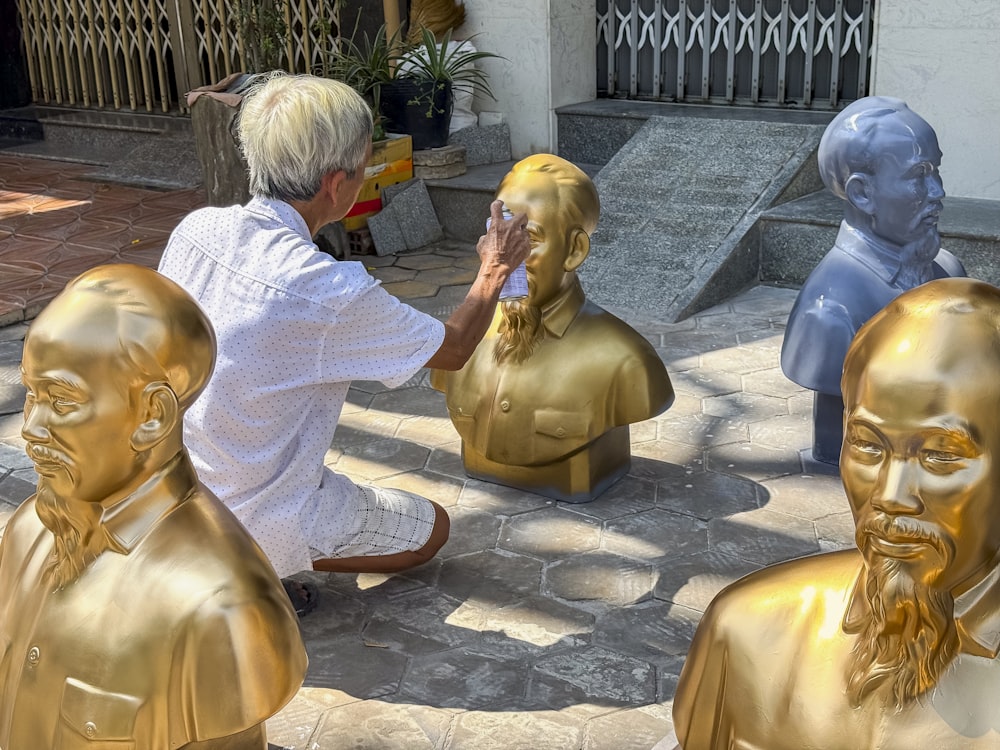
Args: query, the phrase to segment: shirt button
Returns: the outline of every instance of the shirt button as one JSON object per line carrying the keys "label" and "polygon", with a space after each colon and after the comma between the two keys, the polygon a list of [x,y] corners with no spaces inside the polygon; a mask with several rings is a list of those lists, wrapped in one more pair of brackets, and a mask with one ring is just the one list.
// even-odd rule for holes
{"label": "shirt button", "polygon": [[500,402],[500,407],[503,412],[508,412],[510,408],[510,404],[508,400],[505,399]]}
{"label": "shirt button", "polygon": [[33,665],[37,665],[40,659],[40,650],[36,645],[30,648],[27,656],[29,664]]}
{"label": "shirt button", "polygon": [[564,437],[566,433],[565,429],[561,427],[557,428],[556,433],[557,437]]}
{"label": "shirt button", "polygon": [[92,738],[96,736],[97,732],[97,728],[94,722],[86,722],[84,726],[84,733],[88,738]]}

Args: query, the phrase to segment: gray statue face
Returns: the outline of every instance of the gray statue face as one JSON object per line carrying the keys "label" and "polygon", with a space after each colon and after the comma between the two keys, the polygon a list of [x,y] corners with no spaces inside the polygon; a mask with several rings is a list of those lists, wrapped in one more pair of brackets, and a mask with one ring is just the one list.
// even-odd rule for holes
{"label": "gray statue face", "polygon": [[937,240],[937,225],[945,193],[939,172],[941,154],[934,131],[921,119],[914,115],[910,117],[897,116],[899,120],[886,132],[880,132],[877,147],[881,154],[875,174],[870,176],[872,201],[871,212],[871,229],[874,234],[899,246],[907,245],[931,235]]}

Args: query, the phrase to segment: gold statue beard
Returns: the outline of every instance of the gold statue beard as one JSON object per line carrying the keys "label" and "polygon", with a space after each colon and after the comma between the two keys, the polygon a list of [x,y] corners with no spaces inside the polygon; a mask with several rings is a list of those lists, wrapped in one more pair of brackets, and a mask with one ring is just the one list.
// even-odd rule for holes
{"label": "gold statue beard", "polygon": [[[958,637],[954,619],[954,600],[951,592],[912,579],[902,562],[896,559],[879,556],[868,565],[865,592],[871,615],[858,637],[848,667],[848,695],[854,705],[859,707],[867,695],[889,680],[896,709],[902,709],[936,685],[941,675],[958,653]],[[933,543],[942,554],[944,568],[954,556],[953,547],[932,530],[922,526],[921,535],[927,538],[933,535]]]}
{"label": "gold statue beard", "polygon": [[540,308],[530,305],[525,300],[501,301],[502,319],[494,348],[493,358],[497,364],[510,360],[517,364],[526,360],[544,336],[544,327],[542,323],[542,313]]}
{"label": "gold statue beard", "polygon": [[36,498],[36,511],[42,523],[54,535],[54,550],[51,567],[56,590],[60,589],[73,582],[93,560],[108,548],[107,537],[100,523],[103,507],[98,503],[72,501],[67,502],[57,496],[40,482]]}
{"label": "gold statue beard", "polygon": [[897,280],[903,288],[912,288],[933,279],[933,261],[940,249],[940,236],[936,227],[930,227],[923,236],[903,246],[900,250],[900,268]]}

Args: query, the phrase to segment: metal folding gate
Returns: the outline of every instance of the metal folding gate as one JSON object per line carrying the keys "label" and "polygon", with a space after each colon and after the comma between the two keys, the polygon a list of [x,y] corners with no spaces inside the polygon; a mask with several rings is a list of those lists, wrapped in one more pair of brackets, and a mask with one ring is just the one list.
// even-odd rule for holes
{"label": "metal folding gate", "polygon": [[[235,0],[17,0],[34,103],[147,111],[185,112],[184,92],[217,81],[234,72],[248,70],[248,52],[238,20]],[[284,67],[290,71],[309,72],[319,65],[336,36],[335,0],[275,0],[276,9],[284,15]]]}
{"label": "metal folding gate", "polygon": [[841,102],[866,96],[872,36],[871,21],[874,0],[597,0],[598,46],[598,91],[609,96],[672,101],[809,107],[822,109],[837,108]]}

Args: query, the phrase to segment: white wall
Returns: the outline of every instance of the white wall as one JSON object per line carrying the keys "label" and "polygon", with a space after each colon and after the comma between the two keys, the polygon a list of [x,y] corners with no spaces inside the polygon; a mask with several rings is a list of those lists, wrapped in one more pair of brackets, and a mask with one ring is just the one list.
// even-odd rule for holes
{"label": "white wall", "polygon": [[952,195],[1000,200],[1000,0],[876,0],[876,40],[873,93],[901,98],[935,128],[943,152],[942,175],[946,192]]}
{"label": "white wall", "polygon": [[501,112],[510,129],[512,150],[515,160],[534,153],[555,151],[557,143],[555,108],[596,98],[596,18],[593,0],[508,0],[502,4],[491,0],[465,0],[466,21],[457,34],[466,37],[476,34],[473,44],[480,50],[502,55],[507,60],[485,60],[476,64],[489,73],[491,84],[498,101],[480,98],[475,103],[476,111]]}

